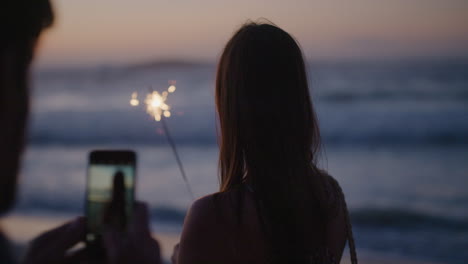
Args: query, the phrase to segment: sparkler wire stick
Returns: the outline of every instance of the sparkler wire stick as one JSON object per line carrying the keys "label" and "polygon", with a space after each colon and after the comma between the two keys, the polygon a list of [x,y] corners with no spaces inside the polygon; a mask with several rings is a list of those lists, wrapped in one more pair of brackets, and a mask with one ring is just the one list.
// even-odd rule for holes
{"label": "sparkler wire stick", "polygon": [[184,168],[178,153],[175,143],[172,138],[168,128],[164,116],[161,120],[162,125],[168,141],[172,149],[174,154],[180,171],[187,188],[193,200],[194,199],[195,199],[193,192],[186,176]]}
{"label": "sparkler wire stick", "polygon": [[[174,141],[170,133],[167,125],[165,119],[166,118],[170,117],[170,106],[165,103],[166,100],[169,93],[173,93],[175,90],[174,81],[168,89],[160,94],[156,91],[154,91],[148,86],[149,93],[148,93],[144,102],[146,105],[146,109],[147,113],[153,117],[155,121],[161,121],[165,134],[169,144],[172,149],[174,154],[180,171],[183,179],[190,194],[192,199],[195,199],[195,197],[185,173],[185,171]],[[133,106],[139,106],[138,94],[134,92],[131,97],[130,104]]]}

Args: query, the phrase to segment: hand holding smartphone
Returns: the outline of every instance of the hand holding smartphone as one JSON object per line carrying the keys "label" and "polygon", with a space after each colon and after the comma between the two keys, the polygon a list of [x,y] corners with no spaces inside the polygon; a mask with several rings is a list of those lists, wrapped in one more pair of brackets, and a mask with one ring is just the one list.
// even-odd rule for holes
{"label": "hand holding smartphone", "polygon": [[[152,236],[150,230],[148,208],[144,203],[134,201],[135,192],[136,156],[133,151],[92,151],[89,156],[89,163],[87,177],[87,187],[85,204],[87,220],[80,218],[44,233],[32,242],[24,259],[24,263],[84,263],[135,263],[147,263],[158,264],[162,263],[159,244]],[[82,241],[85,234],[87,247],[73,251],[72,247]]]}
{"label": "hand holding smartphone", "polygon": [[87,178],[86,207],[87,226],[86,243],[88,248],[97,255],[103,254],[102,245],[102,236],[105,228],[109,226],[124,233],[132,216],[134,202],[136,165],[136,155],[134,151],[114,150],[97,150],[91,152],[89,156],[89,162]]}

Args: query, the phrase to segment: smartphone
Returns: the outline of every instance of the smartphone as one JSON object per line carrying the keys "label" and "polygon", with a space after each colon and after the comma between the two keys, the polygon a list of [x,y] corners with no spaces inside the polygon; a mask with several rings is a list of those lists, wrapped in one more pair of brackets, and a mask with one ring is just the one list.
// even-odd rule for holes
{"label": "smartphone", "polygon": [[87,247],[97,254],[102,248],[102,239],[103,229],[108,225],[125,231],[127,223],[130,221],[132,215],[135,192],[136,166],[136,155],[134,151],[120,150],[96,150],[89,153],[89,162],[87,174],[87,180],[85,214],[87,217],[87,228],[86,241]]}

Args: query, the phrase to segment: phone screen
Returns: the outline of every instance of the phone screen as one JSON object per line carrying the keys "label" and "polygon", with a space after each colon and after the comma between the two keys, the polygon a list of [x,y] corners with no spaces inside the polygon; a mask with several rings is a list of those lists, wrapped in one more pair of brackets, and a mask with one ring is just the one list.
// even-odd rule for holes
{"label": "phone screen", "polygon": [[88,231],[86,237],[87,244],[99,243],[103,230],[105,224],[124,230],[127,224],[130,220],[133,208],[135,179],[135,153],[130,151],[93,151],[90,155],[90,163],[88,169],[87,183],[86,206],[87,223]]}

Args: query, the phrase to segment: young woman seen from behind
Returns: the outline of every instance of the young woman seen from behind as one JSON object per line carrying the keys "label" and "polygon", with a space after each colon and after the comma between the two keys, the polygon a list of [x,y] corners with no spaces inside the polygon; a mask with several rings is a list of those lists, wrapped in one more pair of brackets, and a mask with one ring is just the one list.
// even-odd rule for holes
{"label": "young woman seen from behind", "polygon": [[219,120],[219,146],[220,192],[198,199],[192,206],[186,218],[178,252],[175,256],[178,264],[203,263],[339,263],[347,240],[350,245],[352,262],[357,263],[348,215],[343,195],[338,183],[328,174],[317,167],[317,159],[321,144],[318,123],[311,100],[303,56],[297,43],[288,33],[274,25],[265,23],[248,23],[240,28],[229,41],[225,47],[219,62],[216,81],[216,103]]}

